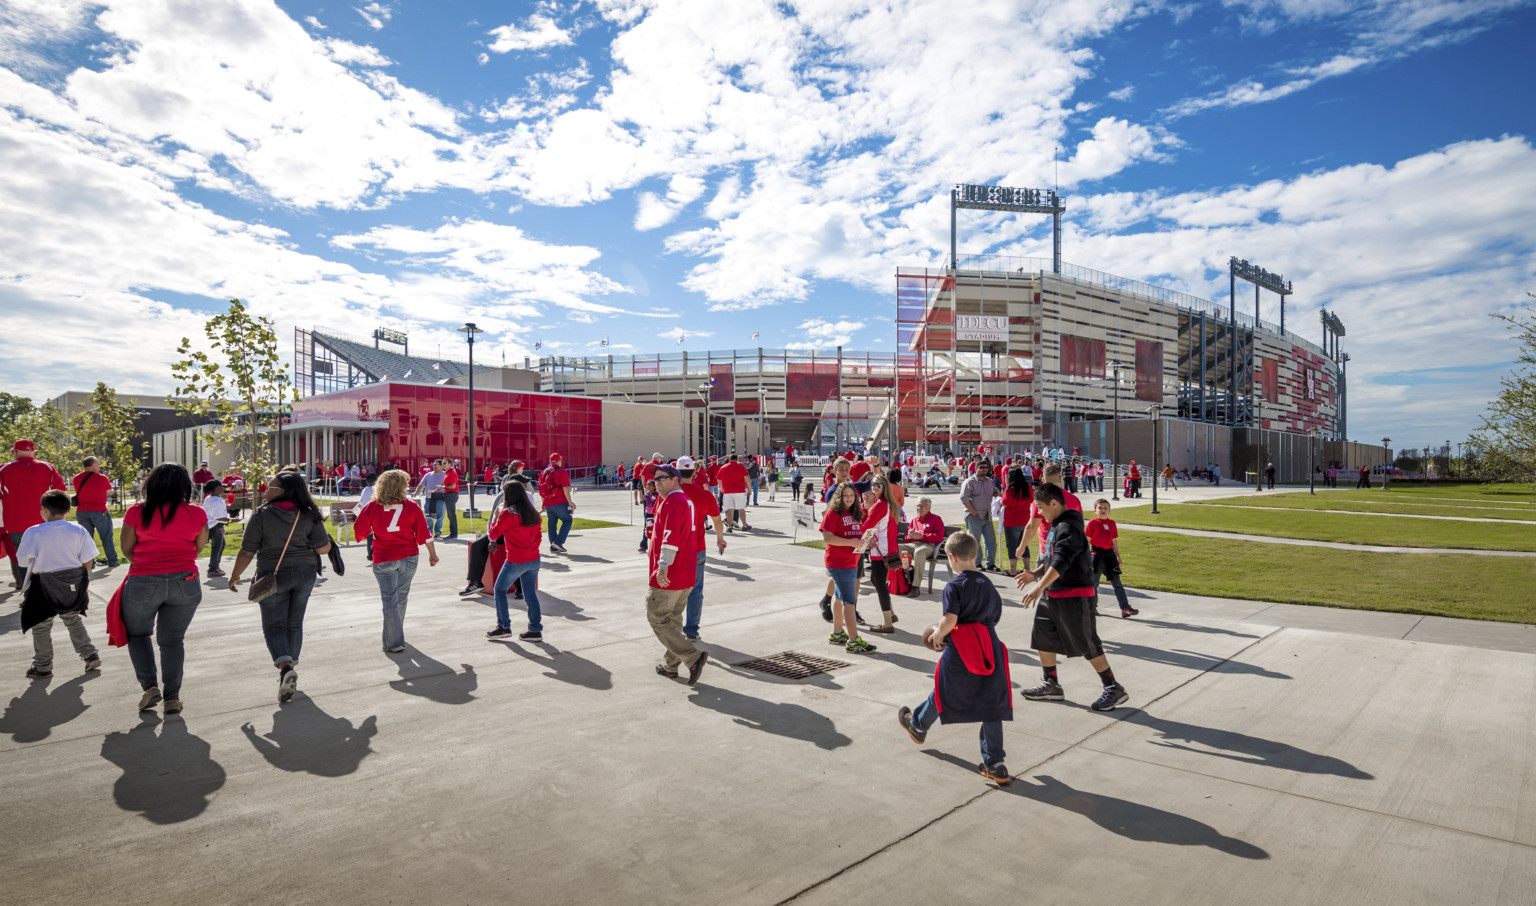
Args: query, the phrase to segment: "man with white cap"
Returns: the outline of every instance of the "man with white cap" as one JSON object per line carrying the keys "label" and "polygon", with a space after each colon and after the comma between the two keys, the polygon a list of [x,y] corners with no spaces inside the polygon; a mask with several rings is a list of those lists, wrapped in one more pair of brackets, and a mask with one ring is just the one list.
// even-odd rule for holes
{"label": "man with white cap", "polygon": [[14,580],[18,588],[23,582],[23,573],[17,561],[17,552],[23,535],[27,529],[42,522],[41,501],[43,494],[51,489],[65,490],[66,484],[61,474],[53,465],[35,458],[36,446],[31,440],[20,439],[13,446],[13,461],[0,468],[0,519],[8,536],[7,552]]}

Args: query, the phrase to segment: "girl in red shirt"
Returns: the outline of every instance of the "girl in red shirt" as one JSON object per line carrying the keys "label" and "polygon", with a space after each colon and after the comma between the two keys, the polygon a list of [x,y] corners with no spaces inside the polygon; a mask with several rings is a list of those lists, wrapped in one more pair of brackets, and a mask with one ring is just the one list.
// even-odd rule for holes
{"label": "girl in red shirt", "polygon": [[540,567],[541,520],[538,509],[532,502],[524,485],[518,481],[508,481],[503,485],[504,503],[499,516],[489,530],[491,540],[505,545],[506,559],[497,576],[494,586],[497,625],[485,635],[491,640],[511,637],[508,593],[514,582],[520,580],[528,616],[528,629],[517,637],[523,641],[537,641],[542,639],[541,609],[537,593],[538,575]]}
{"label": "girl in red shirt", "polygon": [[1016,576],[1018,559],[1022,558],[1027,566],[1029,561],[1027,545],[1025,541],[1025,530],[1029,521],[1029,514],[1032,497],[1029,483],[1025,478],[1022,468],[1016,466],[1008,470],[1002,501],[1002,525],[1005,536],[1005,545],[1009,559],[1008,576]]}
{"label": "girl in red shirt", "polygon": [[858,583],[857,568],[863,545],[863,516],[858,492],[850,482],[841,482],[833,491],[820,528],[825,542],[824,563],[828,574],[831,578],[836,602],[831,608],[833,619],[833,631],[828,640],[831,644],[844,646],[849,653],[870,653],[876,648],[858,636],[856,604]]}
{"label": "girl in red shirt", "polygon": [[[191,504],[192,484],[188,471],[179,463],[161,463],[145,479],[142,503],[130,507],[124,517],[121,541],[124,555],[131,558],[130,569],[122,587],[121,613],[128,639],[129,655],[143,692],[138,710],[150,711],[163,700],[166,715],[182,711],[180,693],[184,662],[184,637],[202,597],[196,560],[208,537],[207,518],[202,508]],[[163,677],[159,677],[150,634],[155,634]],[[163,695],[159,680],[164,679]]]}

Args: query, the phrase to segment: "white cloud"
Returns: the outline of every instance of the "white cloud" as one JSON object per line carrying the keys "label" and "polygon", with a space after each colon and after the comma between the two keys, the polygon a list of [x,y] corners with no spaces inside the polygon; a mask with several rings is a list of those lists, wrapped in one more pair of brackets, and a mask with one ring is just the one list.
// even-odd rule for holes
{"label": "white cloud", "polygon": [[355,10],[372,29],[379,30],[383,29],[388,21],[392,18],[393,12],[392,8],[377,2],[373,2],[361,7],[354,7]]}
{"label": "white cloud", "polygon": [[710,331],[702,331],[677,327],[664,331],[658,332],[656,336],[671,340],[695,338],[707,338],[715,335]]}
{"label": "white cloud", "polygon": [[327,30],[327,27],[320,22],[317,17],[311,15],[305,17],[304,22],[317,30]]}
{"label": "white cloud", "polygon": [[572,36],[553,19],[546,15],[536,14],[529,17],[522,28],[510,24],[494,28],[488,33],[496,39],[488,48],[491,52],[501,54],[516,51],[533,50],[549,47],[570,45],[574,43]]}
{"label": "white cloud", "polygon": [[634,227],[637,231],[645,231],[657,228],[671,222],[684,207],[702,195],[705,188],[705,182],[697,177],[678,175],[670,179],[667,195],[662,197],[650,192],[641,192]]}
{"label": "white cloud", "polygon": [[332,38],[323,38],[320,42],[326,54],[332,61],[344,65],[357,65],[367,67],[381,67],[394,65],[392,60],[370,45],[360,45],[340,39]]}
{"label": "white cloud", "polygon": [[481,109],[480,116],[490,122],[506,120],[547,117],[574,106],[579,101],[575,92],[590,82],[592,75],[585,60],[580,60],[576,67],[533,75],[526,79],[527,88],[522,95],[513,97],[494,108]]}
{"label": "white cloud", "polygon": [[865,322],[842,320],[831,322],[821,319],[811,319],[803,322],[796,328],[797,333],[785,343],[786,348],[832,348],[849,344],[855,332],[865,327]]}
{"label": "white cloud", "polygon": [[1119,89],[1107,93],[1106,97],[1112,100],[1124,102],[1130,101],[1134,95],[1135,91],[1135,86],[1129,84]]}

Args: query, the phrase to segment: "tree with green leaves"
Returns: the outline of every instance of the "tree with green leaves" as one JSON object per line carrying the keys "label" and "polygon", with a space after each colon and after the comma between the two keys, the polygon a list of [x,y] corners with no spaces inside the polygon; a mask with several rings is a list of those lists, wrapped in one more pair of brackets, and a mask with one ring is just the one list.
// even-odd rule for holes
{"label": "tree with green leaves", "polygon": [[9,423],[0,424],[0,457],[7,457],[16,440],[26,438],[36,445],[36,458],[52,463],[63,472],[78,464],[85,454],[84,438],[87,432],[85,416],[81,413],[70,414],[50,404],[33,407]]}
{"label": "tree with green leaves", "polygon": [[149,445],[141,439],[134,419],[138,402],[135,397],[124,404],[114,389],[99,381],[91,395],[91,403],[82,405],[83,415],[83,435],[81,439],[85,454],[95,456],[104,461],[104,471],[126,488],[131,486],[139,471],[145,464],[143,454]]}
{"label": "tree with green leaves", "polygon": [[206,348],[197,348],[189,338],[182,339],[177,351],[182,358],[171,366],[176,385],[172,399],[178,414],[211,421],[204,429],[211,444],[228,452],[235,469],[254,486],[275,470],[273,437],[263,431],[286,405],[297,398],[290,379],[279,358],[277,338],[272,319],[254,316],[240,299],[231,299],[226,313],[212,317],[205,323]]}
{"label": "tree with green leaves", "polygon": [[0,432],[6,432],[23,418],[31,414],[35,408],[31,399],[0,391]]}
{"label": "tree with green leaves", "polygon": [[1501,381],[1502,389],[1489,404],[1481,426],[1468,441],[1480,451],[1479,464],[1487,477],[1505,481],[1536,481],[1536,311],[1529,306],[1514,314],[1496,313],[1492,316],[1505,323],[1506,328],[1515,333],[1519,347],[1514,368]]}

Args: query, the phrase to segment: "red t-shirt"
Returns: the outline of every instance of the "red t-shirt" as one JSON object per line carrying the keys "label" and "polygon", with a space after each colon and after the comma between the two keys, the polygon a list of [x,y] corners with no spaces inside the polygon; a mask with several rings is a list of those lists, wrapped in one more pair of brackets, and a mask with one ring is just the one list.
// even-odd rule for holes
{"label": "red t-shirt", "polygon": [[107,508],[108,496],[111,489],[111,480],[104,475],[83,470],[72,478],[72,483],[79,501],[77,511],[94,512],[105,512]]}
{"label": "red t-shirt", "polygon": [[743,494],[747,492],[748,472],[745,466],[738,462],[728,462],[720,468],[718,474],[718,478],[723,494]]}
{"label": "red t-shirt", "polygon": [[210,470],[204,469],[200,469],[193,473],[192,478],[196,490],[201,491],[201,488],[209,481],[214,480],[215,476]]}
{"label": "red t-shirt", "polygon": [[5,531],[9,533],[20,533],[43,521],[40,512],[42,494],[51,489],[64,490],[66,486],[61,474],[50,464],[44,461],[27,458],[15,460],[0,467],[0,505]]}
{"label": "red t-shirt", "polygon": [[1097,517],[1086,522],[1085,532],[1088,539],[1093,547],[1103,549],[1111,549],[1118,534],[1116,523],[1111,518],[1101,518]]}
{"label": "red t-shirt", "polygon": [[850,480],[857,483],[872,472],[872,468],[866,461],[860,460],[852,465],[850,472]]}
{"label": "red t-shirt", "polygon": [[[1048,538],[1051,522],[1046,519],[1036,503],[1031,500],[1026,523],[1035,519],[1040,519],[1040,525],[1038,531],[1040,545],[1042,550]],[[1079,498],[1073,493],[1063,490],[1064,497],[1067,508],[1079,512],[1083,512]]]}
{"label": "red t-shirt", "polygon": [[1028,495],[1016,497],[1009,491],[1005,490],[1002,499],[1002,524],[1004,528],[1026,526],[1029,520],[1031,508],[1033,504],[1032,496]]}
{"label": "red t-shirt", "polygon": [[207,517],[202,507],[190,504],[181,504],[174,509],[169,522],[163,522],[158,512],[151,517],[150,525],[144,526],[142,504],[135,504],[126,511],[123,522],[134,529],[136,538],[128,575],[160,575],[186,572],[197,573],[197,537],[207,525]]}
{"label": "red t-shirt", "polygon": [[687,494],[680,491],[674,491],[663,498],[657,505],[648,554],[650,587],[661,588],[657,581],[661,550],[665,547],[675,550],[674,560],[667,571],[668,590],[691,589],[696,581],[698,548],[696,538],[694,507]]}
{"label": "red t-shirt", "polygon": [[572,485],[566,471],[560,467],[551,465],[541,473],[538,483],[539,494],[544,507],[568,503],[568,496],[564,490]]}
{"label": "red t-shirt", "polygon": [[506,541],[506,561],[513,563],[526,563],[540,560],[540,546],[543,535],[541,522],[536,522],[532,525],[524,525],[519,517],[510,510],[503,510],[497,520],[489,529],[489,537],[494,541]]}
{"label": "red t-shirt", "polygon": [[445,474],[444,481],[441,490],[450,493],[457,493],[459,489],[459,481],[460,477],[457,469],[450,467]]}
{"label": "red t-shirt", "polygon": [[[868,512],[862,526],[862,530],[866,532],[876,527],[882,519],[886,519],[884,536],[879,542],[881,546],[878,550],[882,554],[897,553],[898,538],[897,523],[900,513],[890,514],[886,503],[883,499],[876,502]],[[877,549],[872,547],[872,552]]]}
{"label": "red t-shirt", "polygon": [[[829,532],[838,537],[848,539],[859,539],[863,533],[863,523],[850,513],[843,514],[828,506],[820,527],[823,532]],[[854,568],[858,565],[859,554],[856,548],[829,544],[824,550],[824,565],[828,568]]]}
{"label": "red t-shirt", "polygon": [[645,483],[654,479],[656,463],[652,462],[647,462],[637,467],[641,477],[642,489]]}
{"label": "red t-shirt", "polygon": [[704,486],[693,481],[682,483],[681,489],[693,504],[697,527],[696,538],[697,550],[707,550],[706,535],[706,523],[712,517],[719,517],[721,513],[717,499]]}
{"label": "red t-shirt", "polygon": [[1128,470],[1127,477],[1134,480],[1138,480],[1142,477],[1138,466],[1132,464]]}
{"label": "red t-shirt", "polygon": [[715,487],[719,485],[718,476],[721,466],[716,463],[710,463],[706,469],[707,486],[711,487]]}
{"label": "red t-shirt", "polygon": [[393,562],[417,555],[419,546],[431,537],[422,508],[412,500],[383,507],[376,501],[369,501],[357,515],[354,531],[357,537],[374,536],[373,559],[375,563]]}

